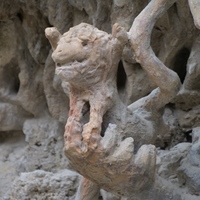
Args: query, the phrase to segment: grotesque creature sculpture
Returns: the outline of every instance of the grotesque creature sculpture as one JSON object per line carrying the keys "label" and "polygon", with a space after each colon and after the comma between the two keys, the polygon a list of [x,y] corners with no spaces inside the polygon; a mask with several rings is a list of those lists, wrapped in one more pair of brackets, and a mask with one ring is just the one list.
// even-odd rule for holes
{"label": "grotesque creature sculpture", "polygon": [[[98,199],[100,187],[101,188],[121,196],[128,196],[141,193],[141,191],[148,191],[152,186],[154,181],[155,173],[156,152],[153,143],[155,142],[156,136],[161,119],[158,111],[173,98],[179,90],[180,82],[178,76],[164,65],[155,55],[150,46],[149,41],[151,30],[155,21],[169,6],[172,1],[167,4],[158,4],[156,8],[151,2],[145,14],[141,13],[135,20],[129,34],[117,24],[113,25],[112,35],[99,30],[91,25],[83,23],[70,29],[62,36],[56,28],[47,28],[45,31],[46,35],[50,42],[53,50],[52,58],[56,64],[56,74],[61,78],[63,85],[69,91],[70,103],[70,109],[65,131],[65,154],[69,160],[74,169],[84,177],[79,188],[77,199],[84,199],[91,200]],[[124,46],[129,42],[134,52],[136,61],[140,63],[151,79],[159,86],[147,96],[127,107],[119,99],[116,84],[116,76],[118,64],[120,60]],[[148,32],[143,28],[147,26]],[[161,8],[162,12],[157,11]]]}

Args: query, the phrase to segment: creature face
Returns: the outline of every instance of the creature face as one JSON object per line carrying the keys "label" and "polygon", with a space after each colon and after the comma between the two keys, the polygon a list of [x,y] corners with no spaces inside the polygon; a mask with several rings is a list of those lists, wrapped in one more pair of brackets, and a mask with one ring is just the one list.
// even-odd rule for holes
{"label": "creature face", "polygon": [[[52,57],[56,65],[56,72],[62,80],[69,83],[73,83],[81,85],[95,84],[100,81],[104,81],[105,77],[112,71],[111,74],[115,74],[114,68],[117,68],[121,53],[123,49],[120,42],[121,38],[121,29],[117,26],[115,26],[114,36],[107,33],[99,30],[93,26],[85,23],[82,23],[70,29],[69,31],[62,35],[54,28],[47,28],[45,31],[46,35],[50,42],[54,51],[53,52]],[[119,40],[115,38],[119,34]]]}
{"label": "creature face", "polygon": [[74,81],[80,80],[83,78],[86,66],[85,66],[84,62],[87,60],[88,56],[88,49],[84,48],[84,44],[83,46],[84,41],[76,37],[71,38],[67,35],[61,37],[56,48],[53,53],[52,56],[53,59],[56,64],[56,74],[58,74],[62,80],[69,82]]}
{"label": "creature face", "polygon": [[57,47],[54,51],[52,55],[52,57],[54,61],[58,66],[61,65],[66,64],[77,61],[80,62],[81,62],[85,59],[86,55],[86,51],[83,48],[83,41],[76,37],[72,38],[69,38],[65,36],[63,36],[59,41]]}
{"label": "creature face", "polygon": [[53,50],[52,58],[56,64],[56,72],[63,81],[69,82],[73,83],[73,82],[82,84],[88,82],[92,83],[97,81],[101,79],[101,73],[103,73],[103,69],[101,69],[102,65],[102,53],[100,53],[102,44],[100,43],[104,42],[105,44],[105,40],[97,40],[105,36],[108,37],[108,34],[102,31],[100,31],[94,27],[88,24],[83,23],[70,29],[69,31],[62,35],[54,28],[50,28],[46,29],[46,35],[51,43]]}

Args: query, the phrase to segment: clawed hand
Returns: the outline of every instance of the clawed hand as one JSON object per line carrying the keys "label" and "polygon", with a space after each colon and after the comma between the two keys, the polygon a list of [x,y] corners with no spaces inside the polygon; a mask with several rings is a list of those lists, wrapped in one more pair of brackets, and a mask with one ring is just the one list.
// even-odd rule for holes
{"label": "clawed hand", "polygon": [[119,131],[115,125],[111,124],[110,123],[105,133],[104,137],[98,136],[93,132],[87,140],[83,140],[83,137],[77,137],[77,134],[71,135],[70,140],[67,136],[65,146],[65,154],[69,159],[73,168],[85,177],[95,183],[99,185],[101,188],[119,195],[123,195],[127,196],[148,187],[152,186],[152,182],[154,181],[155,169],[155,160],[156,154],[154,145],[144,145],[138,150],[137,154],[134,154],[134,142],[132,138],[127,138],[123,141],[120,137]]}

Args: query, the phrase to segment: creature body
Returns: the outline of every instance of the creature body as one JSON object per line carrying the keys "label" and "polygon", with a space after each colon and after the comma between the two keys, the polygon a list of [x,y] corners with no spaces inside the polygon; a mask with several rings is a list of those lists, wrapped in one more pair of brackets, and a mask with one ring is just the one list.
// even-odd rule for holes
{"label": "creature body", "polygon": [[[154,112],[152,108],[155,104],[157,99],[160,97],[170,96],[164,92],[164,95],[159,87],[148,96],[136,102],[128,107],[122,104],[118,95],[116,84],[116,76],[118,64],[120,60],[124,45],[128,42],[128,33],[116,23],[113,27],[112,35],[99,30],[88,24],[83,23],[72,28],[66,33],[62,35],[54,28],[50,28],[46,29],[46,35],[50,42],[53,50],[52,58],[56,64],[56,73],[67,86],[69,91],[70,103],[70,108],[69,115],[65,129],[65,153],[74,169],[84,176],[81,186],[80,186],[77,199],[98,199],[99,189],[102,188],[121,196],[128,196],[134,193],[138,193],[152,186],[154,180],[156,156],[155,147],[150,143],[154,143],[156,136],[156,129],[158,118],[157,112],[161,106],[159,103]],[[161,74],[166,72],[163,67]],[[166,71],[171,73],[171,69]],[[162,105],[166,104],[163,101]],[[135,155],[134,151],[138,152]]]}

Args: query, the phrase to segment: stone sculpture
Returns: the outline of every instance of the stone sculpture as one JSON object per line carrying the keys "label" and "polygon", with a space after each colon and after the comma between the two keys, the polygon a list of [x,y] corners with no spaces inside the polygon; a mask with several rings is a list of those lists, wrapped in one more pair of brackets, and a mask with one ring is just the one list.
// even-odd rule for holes
{"label": "stone sculpture", "polygon": [[[162,0],[107,0],[62,0],[58,1],[50,0],[27,1],[9,0],[1,0],[0,7],[0,44],[0,165],[0,200],[17,199],[23,200],[30,199],[74,199],[77,192],[77,199],[132,200],[199,200],[200,190],[200,128],[200,73],[199,0],[184,0],[180,1]],[[55,73],[55,65],[51,57],[52,52],[49,42],[45,37],[44,28],[51,26],[56,27],[62,34],[82,22],[86,22],[98,28],[94,32],[100,32],[105,39],[112,30],[113,24],[117,23],[127,31],[113,26],[113,33],[107,41],[119,41],[119,57],[113,55],[111,73],[93,63],[94,75],[86,73],[90,83],[90,87],[86,87],[78,78],[63,82]],[[105,112],[102,116],[102,123],[92,120],[102,125],[98,127],[101,135],[98,148],[94,150],[93,158],[101,159],[98,168],[91,166],[91,160],[89,156],[80,164],[85,168],[84,172],[78,169],[71,158],[71,164],[85,176],[80,186],[81,175],[69,172],[69,162],[63,153],[63,134],[69,111],[69,97],[72,93],[78,98],[77,103],[73,105],[72,109],[84,103],[80,124],[83,129],[90,120],[89,116],[90,110],[94,115],[95,101]],[[116,196],[101,189],[99,194],[99,188],[104,188],[116,193],[113,188],[117,185],[107,181],[106,186],[102,186],[102,180],[104,175],[112,180],[116,180],[129,157],[137,157],[140,148],[144,148],[143,144],[150,146],[154,153],[154,147],[149,144],[156,145],[156,168],[155,173],[147,170],[147,176],[151,180],[145,184],[145,169],[139,173],[137,167],[135,175],[129,174],[136,179],[138,173],[140,184],[136,181],[124,182],[128,189],[123,191],[127,197]],[[175,71],[179,76],[182,83],[181,88],[175,97],[177,88],[170,89],[174,83],[169,84],[170,72],[167,67]],[[93,91],[87,99],[83,101],[83,94],[75,92],[70,93],[68,88],[77,86],[77,80],[84,91]],[[87,145],[87,131],[74,135],[73,140],[85,134],[85,141],[81,141],[84,147],[92,151],[91,142]],[[113,160],[113,155],[119,158],[118,150],[123,154],[122,147],[126,144],[128,153],[116,164]],[[102,149],[110,146],[110,154],[100,157],[98,152],[103,142]],[[160,80],[152,70],[159,65],[156,74],[160,73],[163,69],[168,71]],[[93,47],[96,63],[106,62],[110,66],[106,56],[97,60],[97,56]],[[88,61],[91,57],[90,46],[85,42],[83,50],[88,50]],[[101,96],[104,91],[105,97],[109,95],[109,91],[113,91],[110,102]],[[90,62],[77,60],[78,65]],[[95,171],[101,174],[100,179],[94,175]],[[113,161],[112,165],[106,166],[107,161]],[[83,74],[92,70],[84,68]],[[101,53],[108,52],[103,46]],[[75,151],[73,159],[79,157]],[[100,74],[99,81],[94,73]],[[126,169],[124,179],[128,178]],[[162,63],[158,64],[157,56]],[[115,142],[118,146],[112,149]],[[168,103],[174,95],[175,99]],[[76,127],[69,123],[68,127]],[[135,167],[137,160],[133,158]],[[77,72],[74,76],[78,77],[78,67]],[[54,46],[56,52],[57,41]],[[67,155],[71,153],[68,148]],[[102,169],[107,170],[106,175]],[[82,55],[80,50],[77,55]],[[100,44],[95,47],[100,48]]]}
{"label": "stone sculpture", "polygon": [[[160,110],[175,97],[180,87],[180,81],[176,73],[169,69],[157,58],[150,45],[150,38],[152,29],[156,21],[175,1],[173,0],[155,0],[150,2],[146,8],[142,11],[134,21],[129,33],[117,24],[113,24],[112,35],[102,31],[86,23],[82,23],[72,28],[62,36],[56,28],[48,28],[45,30],[46,36],[50,41],[53,51],[52,57],[56,65],[56,73],[61,79],[66,90],[69,90],[70,104],[70,109],[65,131],[65,153],[74,169],[84,176],[76,199],[98,199],[100,187],[119,196],[125,196],[138,195],[143,191],[148,192],[152,188],[155,177],[156,149],[153,144],[155,143],[157,131],[162,120],[160,117]],[[121,102],[117,92],[116,81],[116,75],[118,64],[121,58],[122,52],[125,45],[130,45],[134,53],[135,59],[143,68],[151,80],[158,86],[149,95],[135,102],[128,107]],[[195,20],[198,13],[194,11],[193,14]],[[191,10],[194,4],[190,4]],[[198,25],[198,20],[194,22]]]}

